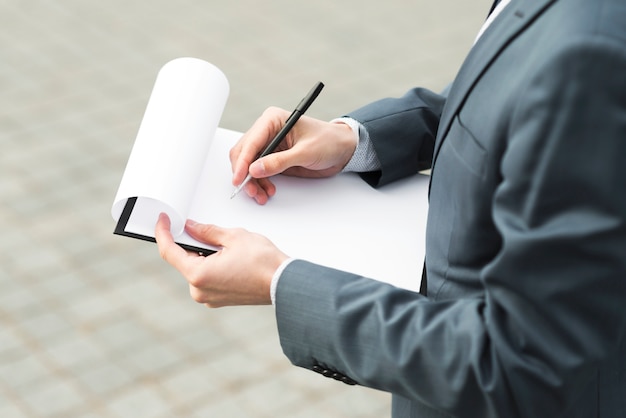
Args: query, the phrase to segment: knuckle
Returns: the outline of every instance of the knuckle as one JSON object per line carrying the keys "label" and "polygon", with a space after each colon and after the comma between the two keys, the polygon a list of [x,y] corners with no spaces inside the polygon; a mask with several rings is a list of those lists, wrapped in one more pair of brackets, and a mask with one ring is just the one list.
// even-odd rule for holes
{"label": "knuckle", "polygon": [[159,256],[166,262],[170,264],[173,264],[170,260],[170,254],[169,247],[168,247],[164,245],[159,245],[158,248]]}
{"label": "knuckle", "polygon": [[187,276],[187,280],[190,285],[194,288],[199,290],[203,287],[204,281],[204,277],[195,271],[190,273]]}
{"label": "knuckle", "polygon": [[216,226],[211,224],[199,224],[198,226],[197,224],[198,231],[201,235],[206,236],[210,236],[216,233],[217,231]]}
{"label": "knuckle", "polygon": [[285,161],[285,159],[284,154],[280,153],[275,153],[270,156],[273,158],[268,158],[266,164],[266,169],[270,170],[275,169],[284,165]]}
{"label": "knuckle", "polygon": [[239,154],[239,148],[236,146],[229,150],[229,157],[231,161],[235,160],[236,158]]}
{"label": "knuckle", "polygon": [[241,237],[242,235],[249,234],[249,231],[243,228],[239,227],[235,228],[230,229],[228,233],[234,238]]}
{"label": "knuckle", "polygon": [[276,106],[270,106],[264,110],[260,118],[259,118],[261,122],[267,120],[272,121],[277,120],[284,121],[286,112],[286,110]]}
{"label": "knuckle", "polygon": [[195,302],[200,303],[206,303],[204,300],[204,296],[202,292],[200,292],[197,288],[192,285],[189,288],[189,292],[191,297]]}
{"label": "knuckle", "polygon": [[268,106],[264,111],[262,115],[263,116],[267,117],[271,117],[278,114],[283,110],[276,106]]}

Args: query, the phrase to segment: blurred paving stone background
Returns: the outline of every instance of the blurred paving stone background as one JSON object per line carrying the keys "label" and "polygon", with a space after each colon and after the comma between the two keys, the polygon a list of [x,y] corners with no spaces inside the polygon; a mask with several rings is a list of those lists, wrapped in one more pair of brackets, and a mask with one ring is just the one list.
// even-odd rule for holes
{"label": "blurred paving stone background", "polygon": [[391,397],[384,393],[360,387],[349,387],[291,366],[280,350],[272,306],[210,310],[191,301],[185,281],[159,258],[155,245],[114,236],[110,208],[159,67],[175,57],[192,56],[211,61],[223,70],[231,82],[231,94],[220,126],[244,132],[269,104],[291,109],[316,80],[327,86],[308,114],[327,120],[378,98],[401,95],[416,84],[440,90],[453,78],[486,14],[490,0],[340,1],[170,1],[0,0],[0,417],[388,417]]}

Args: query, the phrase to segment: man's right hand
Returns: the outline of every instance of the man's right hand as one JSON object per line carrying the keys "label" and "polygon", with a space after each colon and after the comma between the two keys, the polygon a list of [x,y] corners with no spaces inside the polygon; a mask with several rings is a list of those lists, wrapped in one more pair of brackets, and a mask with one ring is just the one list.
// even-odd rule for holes
{"label": "man's right hand", "polygon": [[281,128],[291,113],[283,109],[273,107],[268,108],[230,151],[230,157],[233,174],[232,182],[234,186],[239,186],[249,172],[253,178],[243,189],[260,204],[265,204],[276,190],[269,177],[280,173],[303,177],[328,177],[339,173],[350,160],[356,148],[357,138],[349,126],[342,123],[329,123],[306,116],[302,116],[277,149],[277,151],[258,160],[254,161]]}

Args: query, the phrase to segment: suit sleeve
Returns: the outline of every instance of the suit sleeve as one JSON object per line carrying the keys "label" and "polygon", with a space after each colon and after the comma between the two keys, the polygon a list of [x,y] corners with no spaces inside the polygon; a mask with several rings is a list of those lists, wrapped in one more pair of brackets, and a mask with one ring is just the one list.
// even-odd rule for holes
{"label": "suit sleeve", "polygon": [[369,135],[382,168],[378,171],[360,174],[372,186],[378,187],[429,168],[431,165],[435,140],[440,117],[445,101],[444,95],[434,93],[425,89],[417,88],[410,91],[400,98],[388,98],[380,100],[359,109],[347,115],[363,124]]}
{"label": "suit sleeve", "polygon": [[293,262],[282,275],[277,291],[277,319],[282,348],[293,363],[306,368],[322,367],[350,377],[360,384],[394,393],[457,416],[472,410],[474,416],[562,416],[577,398],[592,389],[599,370],[622,364],[626,329],[626,192],[626,55],[622,43],[599,39],[575,43],[545,60],[524,89],[525,93],[510,117],[510,140],[502,161],[502,180],[494,196],[492,213],[503,244],[499,252],[481,269],[482,296],[438,302],[370,279],[301,261]]}

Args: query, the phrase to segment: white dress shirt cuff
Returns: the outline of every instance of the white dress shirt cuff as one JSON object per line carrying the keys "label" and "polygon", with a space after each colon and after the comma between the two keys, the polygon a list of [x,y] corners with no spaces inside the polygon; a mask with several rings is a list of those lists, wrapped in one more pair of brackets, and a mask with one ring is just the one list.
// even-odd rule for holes
{"label": "white dress shirt cuff", "polygon": [[293,258],[289,258],[283,262],[278,268],[275,272],[272,278],[270,289],[270,294],[272,305],[276,306],[276,291],[280,277],[285,268],[295,259]]}
{"label": "white dress shirt cuff", "polygon": [[342,172],[366,172],[378,170],[381,166],[368,133],[364,126],[354,119],[347,117],[332,119],[330,123],[343,123],[349,126],[352,130],[355,136],[357,142],[357,146],[351,159],[343,169]]}

